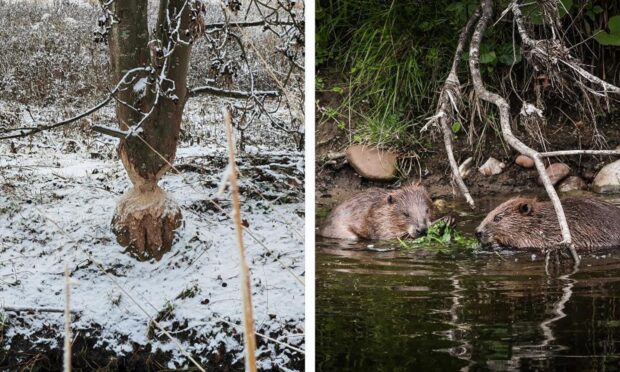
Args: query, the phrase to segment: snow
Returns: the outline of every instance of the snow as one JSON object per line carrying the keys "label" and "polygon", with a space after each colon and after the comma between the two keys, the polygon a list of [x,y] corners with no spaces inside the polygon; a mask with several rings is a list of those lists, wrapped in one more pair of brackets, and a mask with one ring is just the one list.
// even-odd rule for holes
{"label": "snow", "polygon": [[537,115],[539,117],[543,117],[543,111],[530,103],[524,102],[520,112],[520,115],[525,116]]}
{"label": "snow", "polygon": [[136,82],[133,88],[133,91],[137,93],[144,92],[147,84],[147,80],[149,80],[145,77],[143,77]]}
{"label": "snow", "polygon": [[[0,289],[0,307],[64,308],[64,264],[72,270],[72,308],[80,313],[72,324],[75,333],[100,328],[99,345],[120,354],[131,353],[133,342],[174,353],[169,368],[188,366],[188,362],[176,345],[161,335],[151,339],[148,334],[149,324],[147,316],[91,259],[101,263],[115,280],[153,317],[172,303],[173,313],[159,323],[174,334],[192,334],[181,341],[186,350],[200,354],[202,362],[223,343],[234,358],[243,358],[243,341],[234,333],[242,333],[242,327],[225,327],[221,319],[241,325],[242,315],[238,256],[232,220],[211,208],[207,200],[214,197],[226,168],[227,157],[223,132],[208,132],[212,136],[207,145],[183,143],[178,150],[176,164],[195,164],[209,170],[204,174],[186,171],[179,175],[169,172],[159,184],[180,204],[184,221],[172,250],[159,261],[140,262],[126,254],[116,242],[110,226],[117,200],[131,185],[114,149],[117,140],[94,133],[88,135],[72,132],[55,131],[16,141],[17,154],[12,153],[8,142],[0,142]],[[242,216],[270,253],[245,233],[246,252],[251,271],[254,312],[257,331],[304,349],[304,331],[304,288],[283,265],[302,278],[304,270],[303,221],[303,153],[258,143],[249,147],[252,151],[238,155],[241,170]],[[19,322],[11,322],[6,332],[3,346],[6,350],[18,334],[52,347],[60,347],[54,338],[41,338],[42,330],[51,327],[61,333],[63,325],[62,313],[42,313],[23,316]],[[267,341],[257,353],[261,368],[278,366],[285,370],[295,352]],[[227,191],[217,202],[230,212],[230,197]],[[201,116],[199,123],[191,122],[190,127],[206,129]],[[188,289],[196,293],[194,297],[179,296]],[[255,193],[261,191],[270,203]],[[256,164],[252,163],[254,157],[262,159]],[[189,115],[199,116],[189,108]],[[113,115],[110,107],[105,113]]]}

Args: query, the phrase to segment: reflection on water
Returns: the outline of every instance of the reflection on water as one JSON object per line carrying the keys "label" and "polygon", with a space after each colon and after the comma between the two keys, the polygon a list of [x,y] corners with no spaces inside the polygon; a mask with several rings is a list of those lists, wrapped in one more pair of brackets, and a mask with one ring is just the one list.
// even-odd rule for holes
{"label": "reflection on water", "polygon": [[[460,253],[450,255],[419,251],[407,252],[386,243],[346,243],[317,237],[316,309],[317,329],[317,369],[323,371],[366,371],[553,370],[620,370],[620,252],[585,256],[579,270],[552,277],[546,274],[543,255],[480,253],[475,255]],[[485,200],[480,214],[470,214],[460,206],[459,229],[470,234],[486,212],[500,202],[496,200]]]}

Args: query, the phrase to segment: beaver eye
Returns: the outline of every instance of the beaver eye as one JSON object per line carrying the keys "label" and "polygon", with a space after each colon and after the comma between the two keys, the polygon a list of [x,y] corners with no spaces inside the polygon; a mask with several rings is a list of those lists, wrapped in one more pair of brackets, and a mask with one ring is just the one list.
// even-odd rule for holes
{"label": "beaver eye", "polygon": [[496,215],[493,220],[496,223],[500,222],[502,218],[500,215]]}
{"label": "beaver eye", "polygon": [[410,214],[407,212],[403,212],[403,215],[406,217],[410,217]]}

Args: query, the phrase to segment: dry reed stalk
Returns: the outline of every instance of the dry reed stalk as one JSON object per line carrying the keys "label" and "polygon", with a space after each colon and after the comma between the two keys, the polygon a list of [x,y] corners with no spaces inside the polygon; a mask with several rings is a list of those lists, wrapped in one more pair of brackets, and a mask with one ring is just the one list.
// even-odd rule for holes
{"label": "dry reed stalk", "polygon": [[243,302],[244,324],[246,359],[246,371],[256,372],[256,358],[255,354],[256,348],[253,315],[249,268],[247,262],[244,251],[243,236],[243,226],[241,217],[239,192],[237,180],[237,171],[235,159],[235,147],[232,130],[232,119],[230,111],[225,108],[222,109],[226,129],[229,152],[229,160],[230,174],[229,179],[230,183],[233,213],[233,219],[235,227],[237,244],[239,251],[240,259],[241,281],[241,287]]}
{"label": "dry reed stalk", "polygon": [[71,343],[72,339],[71,326],[71,310],[70,306],[71,294],[71,287],[70,276],[68,266],[65,262],[64,278],[65,276],[65,300],[64,323],[64,351],[63,368],[64,372],[71,372]]}

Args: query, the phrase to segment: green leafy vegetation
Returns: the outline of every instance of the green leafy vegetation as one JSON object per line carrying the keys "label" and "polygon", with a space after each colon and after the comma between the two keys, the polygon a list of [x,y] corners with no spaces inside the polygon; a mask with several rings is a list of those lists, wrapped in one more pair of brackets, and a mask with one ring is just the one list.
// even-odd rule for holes
{"label": "green leafy vegetation", "polygon": [[595,38],[600,44],[605,45],[620,46],[620,14],[610,18],[608,24],[609,32],[605,32],[604,30],[598,30],[596,34]]}
{"label": "green leafy vegetation", "polygon": [[[480,3],[475,0],[443,0],[432,2],[417,2],[373,0],[320,0],[317,4],[316,54],[321,91],[338,94],[337,104],[331,101],[331,110],[322,116],[320,120],[333,120],[337,123],[352,116],[352,125],[337,125],[343,130],[352,130],[348,138],[356,142],[366,143],[409,151],[417,145],[430,146],[419,131],[435,111],[438,94],[449,70],[460,31]],[[531,68],[526,68],[519,40],[510,15],[500,16],[500,12],[510,4],[510,0],[500,0],[495,3],[496,13],[492,27],[485,34],[480,49],[480,67],[486,85],[492,90],[508,94],[514,90],[520,98],[528,98],[523,91],[532,88],[528,83],[536,75]],[[620,9],[608,2],[596,1],[560,0],[559,10],[568,45],[575,45],[574,54],[584,59],[584,63],[600,67],[606,76],[616,76],[611,67],[600,64],[602,54],[613,55],[611,48],[593,48],[597,45],[620,45],[620,16],[613,17]],[[533,38],[544,38],[550,35],[543,10],[539,2],[522,2],[524,14],[531,27]],[[455,134],[473,124],[476,128],[497,127],[496,119],[487,111],[481,115],[464,115],[480,123],[455,122],[452,129]],[[459,73],[462,82],[466,87],[469,79],[466,62],[469,58],[466,47]],[[464,113],[469,110],[469,102],[465,102]]]}
{"label": "green leafy vegetation", "polygon": [[480,246],[479,242],[475,239],[463,235],[448,224],[443,220],[436,220],[428,229],[426,235],[419,237],[412,241],[398,240],[401,246],[405,249],[426,249],[442,251],[465,250],[471,251],[479,248]]}

